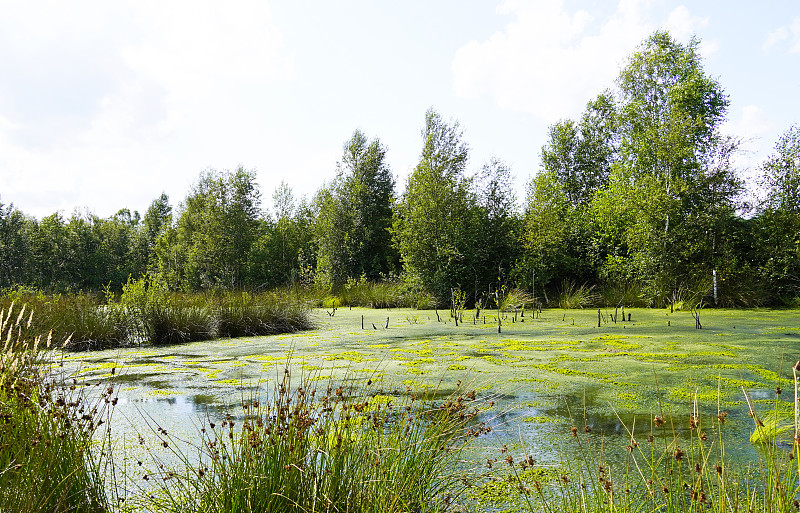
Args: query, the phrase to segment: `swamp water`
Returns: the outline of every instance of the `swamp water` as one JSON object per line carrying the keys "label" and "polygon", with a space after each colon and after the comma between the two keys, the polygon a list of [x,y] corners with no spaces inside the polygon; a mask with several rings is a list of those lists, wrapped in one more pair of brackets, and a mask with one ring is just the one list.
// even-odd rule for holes
{"label": "swamp water", "polygon": [[[218,340],[165,347],[140,347],[59,356],[58,364],[69,378],[86,383],[112,382],[118,399],[110,422],[116,460],[134,479],[147,465],[137,468],[141,460],[176,462],[172,449],[154,456],[161,428],[186,455],[199,440],[200,427],[225,417],[242,418],[242,402],[265,397],[288,366],[295,386],[303,380],[322,389],[341,380],[369,381],[399,394],[428,389],[443,395],[456,389],[459,380],[495,402],[483,417],[494,429],[474,442],[465,456],[476,464],[498,456],[504,444],[518,459],[529,453],[540,462],[557,464],[565,458],[572,425],[584,433],[612,459],[630,442],[629,429],[642,441],[652,431],[654,415],[664,416],[678,437],[689,438],[689,418],[696,402],[703,426],[712,437],[718,411],[729,413],[724,431],[727,452],[746,462],[758,456],[748,439],[753,429],[742,387],[750,394],[759,413],[777,409],[791,412],[793,398],[791,367],[800,357],[800,317],[796,311],[750,310],[704,310],[702,331],[695,329],[695,320],[689,312],[630,309],[631,321],[612,323],[612,311],[602,311],[600,328],[597,310],[545,310],[536,318],[507,315],[498,334],[495,310],[474,320],[474,312],[466,311],[457,327],[446,311],[435,311],[350,309],[339,308],[332,317],[324,309],[312,311],[318,329],[290,335]],[[786,389],[776,403],[776,386]]]}

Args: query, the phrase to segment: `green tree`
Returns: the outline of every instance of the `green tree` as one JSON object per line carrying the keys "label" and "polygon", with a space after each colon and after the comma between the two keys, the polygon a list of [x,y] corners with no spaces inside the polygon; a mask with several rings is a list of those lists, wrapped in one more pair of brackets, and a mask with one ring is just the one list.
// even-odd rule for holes
{"label": "green tree", "polygon": [[762,185],[766,191],[767,195],[761,210],[782,211],[800,216],[800,127],[794,125],[782,134],[775,146],[775,153],[768,157],[762,166]]}
{"label": "green tree", "polygon": [[537,290],[568,279],[574,281],[596,281],[596,270],[601,259],[591,223],[591,207],[600,192],[608,186],[611,169],[616,159],[616,107],[610,92],[606,91],[588,103],[579,121],[563,120],[550,126],[548,142],[541,149],[541,171],[533,180],[529,189],[522,240],[525,250],[524,257],[517,270],[518,279],[529,284],[536,274]]}
{"label": "green tree", "polygon": [[[734,211],[740,185],[730,164],[730,156],[738,147],[738,142],[720,135],[720,127],[725,118],[728,100],[718,82],[705,74],[698,52],[699,41],[693,38],[686,46],[676,42],[667,32],[657,31],[651,35],[629,59],[617,80],[620,96],[617,124],[619,132],[619,151],[609,179],[610,186],[595,207],[596,219],[603,223],[620,224],[619,218],[629,223],[623,226],[598,226],[610,256],[602,273],[608,279],[621,274],[631,276],[646,286],[648,297],[660,300],[687,282],[693,287],[701,287],[703,281],[709,279],[722,254],[716,244],[706,244],[706,240],[723,241],[724,227]],[[624,215],[612,216],[601,209],[626,210]]]}
{"label": "green tree", "polygon": [[157,267],[159,271],[168,275],[170,285],[185,288],[221,288],[228,289],[245,286],[249,255],[258,230],[260,215],[260,195],[256,182],[255,172],[239,167],[234,172],[210,170],[201,173],[199,180],[195,183],[181,208],[175,231],[163,230],[156,245],[158,258]]}
{"label": "green tree", "polygon": [[551,173],[568,201],[573,205],[586,205],[591,202],[596,191],[606,184],[616,153],[616,109],[611,93],[606,91],[588,104],[578,123],[568,119],[557,122],[549,127],[548,142],[541,150],[542,167],[545,172]]}
{"label": "green tree", "polygon": [[755,235],[753,244],[760,261],[760,276],[775,297],[786,302],[800,296],[800,128],[794,125],[781,135],[775,147],[775,152],[766,159],[762,166],[762,186],[766,193],[766,197],[758,212],[756,219]]}
{"label": "green tree", "polygon": [[405,279],[414,285],[428,290],[443,299],[449,297],[450,288],[472,284],[475,274],[471,267],[478,241],[474,206],[478,203],[471,189],[471,181],[465,174],[469,153],[468,146],[463,141],[463,133],[457,121],[447,123],[438,113],[431,109],[426,113],[425,126],[422,131],[423,147],[420,161],[410,175],[403,195],[397,207],[393,230],[394,240],[404,266]]}
{"label": "green tree", "polygon": [[30,277],[28,282],[35,287],[52,290],[67,290],[71,282],[68,269],[69,231],[60,212],[45,217],[40,221],[33,220],[29,226],[28,236],[27,236],[31,254],[30,263]]}
{"label": "green tree", "polygon": [[0,201],[0,288],[24,283],[26,279],[26,268],[29,256],[29,251],[26,233],[27,220],[23,213],[17,209],[12,204],[5,206]]}
{"label": "green tree", "polygon": [[377,138],[370,141],[360,130],[356,130],[344,145],[342,158],[337,164],[337,176],[333,183],[318,193],[316,230],[318,243],[317,274],[325,276],[332,285],[339,285],[351,278],[358,279],[363,276],[370,280],[378,280],[394,271],[397,263],[397,255],[391,243],[392,210],[394,198],[394,180],[386,160],[386,149]]}
{"label": "green tree", "polygon": [[473,215],[479,222],[476,235],[477,239],[470,265],[474,278],[475,292],[488,290],[491,284],[496,285],[496,280],[509,278],[521,251],[517,243],[520,230],[520,219],[517,213],[515,194],[512,187],[513,179],[510,168],[499,159],[492,159],[489,163],[485,164],[472,180],[473,194],[477,201],[476,211]]}
{"label": "green tree", "polygon": [[315,212],[304,199],[296,201],[291,188],[285,182],[281,182],[272,195],[274,217],[263,218],[259,223],[258,236],[251,249],[249,260],[250,283],[255,287],[270,287],[298,283],[300,267],[305,263],[313,265],[313,261],[309,262],[300,262],[307,257],[311,258],[315,254],[313,225],[315,217]]}
{"label": "green tree", "polygon": [[138,227],[132,243],[133,275],[138,276],[150,270],[151,263],[155,267],[158,259],[155,253],[156,244],[161,233],[172,228],[172,208],[169,202],[169,197],[165,192],[152,201]]}

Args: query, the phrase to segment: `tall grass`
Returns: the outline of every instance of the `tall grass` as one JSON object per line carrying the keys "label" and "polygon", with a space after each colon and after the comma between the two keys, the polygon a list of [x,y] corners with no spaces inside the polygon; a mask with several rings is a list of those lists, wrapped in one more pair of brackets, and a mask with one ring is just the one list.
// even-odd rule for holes
{"label": "tall grass", "polygon": [[312,328],[313,324],[307,313],[307,308],[303,302],[291,297],[287,297],[278,293],[264,293],[256,295],[245,292],[224,294],[213,300],[213,313],[215,325],[215,335],[221,337],[261,336],[283,333],[289,333]]}
{"label": "tall grass", "polygon": [[601,295],[595,290],[595,286],[586,284],[578,285],[574,282],[569,280],[563,280],[561,288],[557,300],[558,308],[569,309],[579,309],[594,306],[599,302]]}
{"label": "tall grass", "polygon": [[86,391],[78,384],[66,385],[47,370],[42,351],[48,349],[50,340],[43,342],[39,338],[27,339],[22,337],[23,330],[30,328],[31,317],[23,307],[12,306],[0,312],[0,334],[4,343],[0,358],[0,511],[7,513],[66,512],[87,513],[104,512],[110,509],[103,485],[102,460],[97,453],[103,450],[91,441],[103,417],[105,401],[114,390],[110,387],[96,401],[88,401]]}
{"label": "tall grass", "polygon": [[390,281],[374,282],[350,279],[347,283],[335,286],[323,285],[314,285],[291,288],[292,294],[316,307],[330,308],[334,306],[339,307],[400,308],[433,309],[438,305],[437,299],[427,291],[416,288],[400,282]]}
{"label": "tall grass", "polygon": [[36,337],[44,338],[48,335],[62,347],[68,350],[94,350],[146,343],[157,345],[175,344],[221,337],[257,336],[298,331],[312,327],[307,305],[303,300],[280,292],[255,294],[245,293],[202,293],[182,294],[169,291],[160,281],[145,277],[125,283],[120,297],[107,293],[104,299],[97,295],[82,294],[48,296],[38,292],[10,293],[0,297],[0,308],[7,309],[13,304],[26,305],[29,312],[35,310],[38,314],[22,326],[18,326],[18,335],[31,340]]}
{"label": "tall grass", "polygon": [[146,500],[146,509],[168,512],[345,512],[445,511],[463,487],[463,473],[458,466],[459,451],[484,427],[474,422],[477,411],[474,392],[458,391],[444,401],[434,402],[432,397],[405,395],[399,397],[383,395],[370,382],[331,384],[325,390],[312,388],[314,382],[306,380],[294,388],[288,368],[266,401],[245,401],[241,423],[229,416],[207,426],[202,440],[198,464],[184,458],[185,471],[162,471],[170,479],[153,478],[161,487]]}
{"label": "tall grass", "polygon": [[0,298],[0,308],[8,309],[12,304],[27,306],[29,312],[36,311],[36,315],[22,329],[19,335],[32,341],[35,337],[46,338],[50,332],[52,340],[62,343],[68,339],[65,349],[74,350],[103,349],[118,346],[124,343],[128,336],[128,329],[124,319],[114,311],[103,307],[101,298],[92,294],[54,295],[49,296],[36,292],[29,291],[21,293],[10,293]]}

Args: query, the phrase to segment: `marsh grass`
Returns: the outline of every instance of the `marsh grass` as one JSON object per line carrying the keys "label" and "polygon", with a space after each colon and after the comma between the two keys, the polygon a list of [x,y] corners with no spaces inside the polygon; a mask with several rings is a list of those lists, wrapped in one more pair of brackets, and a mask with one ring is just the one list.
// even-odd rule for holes
{"label": "marsh grass", "polygon": [[118,302],[109,304],[110,309],[119,312],[126,320],[134,342],[147,342],[157,345],[165,345],[212,339],[214,334],[214,319],[206,297],[201,295],[179,294],[170,292],[162,282],[148,276],[137,280],[129,279],[124,286]]}
{"label": "marsh grass", "polygon": [[55,295],[50,296],[29,291],[25,293],[12,293],[0,298],[0,308],[8,310],[12,304],[27,305],[28,313],[36,311],[36,315],[23,325],[18,335],[27,340],[32,340],[37,337],[44,339],[52,332],[52,340],[61,342],[69,340],[65,348],[71,350],[89,350],[116,347],[124,343],[128,336],[127,326],[124,318],[115,311],[104,307],[99,296],[89,294]]}
{"label": "marsh grass", "polygon": [[273,294],[265,293],[257,295],[243,292],[239,293],[228,293],[217,299],[214,303],[213,311],[216,336],[223,337],[263,336],[284,333],[289,333],[312,328],[313,324],[306,312],[305,306],[300,302]]}
{"label": "marsh grass", "polygon": [[[158,490],[143,496],[145,509],[167,512],[347,512],[446,511],[464,486],[464,471],[459,465],[459,455],[468,442],[487,428],[475,420],[479,410],[474,392],[458,390],[444,399],[435,401],[433,395],[386,395],[369,381],[344,380],[338,385],[331,383],[324,389],[312,388],[316,382],[305,378],[297,387],[292,383],[290,370],[286,369],[269,397],[261,401],[245,400],[243,418],[226,417],[206,424],[198,450],[199,456],[178,453],[183,462],[179,470],[160,470],[151,477]],[[175,446],[168,437],[162,436],[164,446]]]}
{"label": "marsh grass", "polygon": [[13,305],[0,312],[0,333],[5,343],[0,358],[0,511],[5,513],[68,512],[104,512],[109,509],[103,477],[105,459],[100,456],[105,446],[92,441],[106,413],[107,400],[115,392],[111,386],[95,400],[90,402],[85,388],[77,384],[65,385],[62,379],[49,371],[44,357],[50,345],[50,339],[43,343],[40,338],[22,339],[23,328],[29,329],[32,318],[23,307]]}
{"label": "marsh grass", "polygon": [[594,306],[600,301],[601,297],[599,293],[595,290],[595,286],[586,284],[578,285],[573,281],[565,280],[562,284],[557,300],[558,308],[569,309],[581,309]]}
{"label": "marsh grass", "polygon": [[622,282],[620,283],[607,283],[601,289],[601,297],[605,305],[616,306],[644,307],[648,306],[648,301],[646,300],[644,290],[640,284],[633,282]]}
{"label": "marsh grass", "polygon": [[331,287],[325,284],[289,288],[287,294],[302,300],[315,307],[325,308],[340,307],[363,307],[380,309],[385,308],[399,308],[434,309],[439,303],[433,295],[426,291],[401,282],[391,281],[372,282],[365,279],[355,280],[351,279],[347,283]]}

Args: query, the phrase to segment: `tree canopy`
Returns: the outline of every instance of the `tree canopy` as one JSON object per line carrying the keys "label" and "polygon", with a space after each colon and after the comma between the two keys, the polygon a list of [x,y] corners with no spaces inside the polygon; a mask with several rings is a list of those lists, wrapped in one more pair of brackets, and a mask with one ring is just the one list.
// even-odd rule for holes
{"label": "tree canopy", "polygon": [[616,81],[589,101],[577,119],[564,118],[549,126],[538,169],[530,179],[527,196],[520,206],[514,196],[512,171],[499,157],[473,166],[462,125],[431,108],[424,115],[419,158],[399,195],[383,141],[356,129],[344,143],[331,181],[321,186],[312,201],[296,197],[288,183],[281,182],[264,207],[255,169],[203,170],[183,201],[173,208],[166,193],[156,197],[143,215],[123,208],[105,220],[89,212],[60,213],[35,220],[9,204],[0,204],[0,287],[24,286],[56,291],[120,289],[129,276],[154,275],[172,289],[253,289],[302,284],[331,291],[354,280],[393,280],[447,302],[453,289],[461,289],[472,300],[499,286],[530,288],[540,300],[566,292],[577,283],[602,290],[605,304],[660,304],[708,295],[713,271],[719,276],[720,304],[745,305],[800,302],[800,128],[792,125],[777,141],[774,152],[761,164],[760,200],[752,210],[742,199],[747,191],[735,164],[741,141],[722,133],[730,100],[719,81],[705,70],[697,38],[683,44],[661,29],[649,35],[622,65]]}

